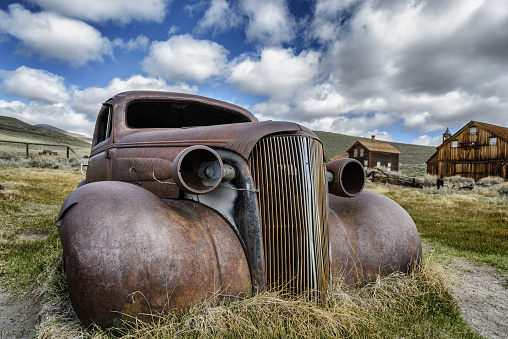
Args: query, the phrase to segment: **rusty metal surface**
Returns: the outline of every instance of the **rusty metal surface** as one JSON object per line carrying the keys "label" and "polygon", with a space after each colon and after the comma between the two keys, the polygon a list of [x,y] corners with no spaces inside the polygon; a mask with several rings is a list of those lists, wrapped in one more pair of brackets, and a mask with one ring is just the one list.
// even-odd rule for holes
{"label": "rusty metal surface", "polygon": [[88,325],[92,321],[102,326],[110,326],[124,313],[146,319],[143,315],[172,310],[183,310],[223,289],[226,294],[233,295],[248,293],[251,289],[249,269],[242,247],[227,222],[215,213],[193,202],[169,200],[165,202],[146,190],[135,185],[119,182],[99,182],[85,185],[72,193],[64,203],[57,222],[63,247],[70,297],[74,310],[83,324]]}
{"label": "rusty metal surface", "polygon": [[[411,264],[420,261],[421,244],[414,222],[400,206],[384,196],[364,190],[365,176],[362,165],[353,159],[341,159],[324,165],[321,142],[313,132],[297,124],[288,122],[257,122],[252,114],[237,106],[193,95],[145,91],[120,93],[107,101],[113,116],[111,136],[92,148],[86,183],[69,195],[63,205],[57,221],[63,246],[71,300],[78,317],[85,325],[93,321],[102,326],[110,326],[124,313],[137,316],[171,310],[184,310],[220,290],[226,295],[240,295],[270,287],[283,287],[292,292],[316,291],[315,298],[321,297],[331,276],[342,276],[347,283],[366,282],[378,275],[400,270],[407,271]],[[124,111],[132,100],[164,100],[184,103],[196,102],[234,112],[253,122],[186,128],[128,128]],[[221,178],[225,167],[232,171],[230,180],[203,185],[188,182],[196,172],[203,173],[203,163],[220,163]],[[190,165],[181,161],[196,149],[207,151],[190,159]],[[327,184],[326,171],[334,173],[332,182]]]}
{"label": "rusty metal surface", "polygon": [[264,290],[267,284],[261,221],[259,211],[257,193],[257,189],[254,184],[251,172],[247,162],[239,155],[230,151],[217,149],[217,151],[226,166],[228,165],[235,169],[235,178],[229,182],[223,183],[216,189],[207,194],[201,195],[184,194],[182,198],[196,201],[209,207],[223,216],[230,224],[242,245],[247,256],[247,260],[249,265],[253,287],[255,291]]}
{"label": "rusty metal surface", "polygon": [[[265,121],[263,122],[251,122],[212,126],[203,126],[190,128],[172,129],[128,129],[121,134],[117,131],[117,136],[118,140],[113,144],[114,148],[131,148],[135,147],[142,148],[151,147],[155,148],[172,147],[186,147],[194,145],[203,145],[215,148],[220,148],[232,150],[241,155],[247,160],[255,144],[262,138],[271,134],[281,134],[285,133],[289,134],[304,135],[317,139],[317,136],[312,132],[305,129],[296,123],[286,122]],[[92,155],[103,150],[99,148],[92,151]]]}
{"label": "rusty metal surface", "polygon": [[388,274],[395,271],[408,272],[412,264],[420,262],[422,252],[420,239],[414,222],[404,209],[394,201],[375,192],[365,191],[353,198],[347,198],[329,195],[330,221],[330,238],[332,258],[332,276],[344,276],[347,283],[366,282],[374,278],[379,274]]}
{"label": "rusty metal surface", "polygon": [[355,159],[347,158],[346,158],[333,161],[326,164],[326,170],[333,174],[333,181],[329,183],[329,192],[335,195],[345,197],[353,197],[362,192],[365,184],[365,173],[362,164]]}
{"label": "rusty metal surface", "polygon": [[[174,181],[183,191],[194,194],[205,194],[210,192],[216,188],[221,183],[224,172],[224,167],[220,156],[212,149],[206,146],[199,145],[195,145],[187,148],[180,152],[174,160],[172,164],[172,176]],[[212,169],[210,173],[206,174],[208,169]]]}

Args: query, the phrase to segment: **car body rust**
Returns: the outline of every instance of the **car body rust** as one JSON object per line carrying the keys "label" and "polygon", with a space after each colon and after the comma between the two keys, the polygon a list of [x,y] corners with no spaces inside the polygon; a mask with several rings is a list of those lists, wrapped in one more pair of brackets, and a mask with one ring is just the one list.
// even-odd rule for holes
{"label": "car body rust", "polygon": [[421,258],[421,244],[415,224],[403,208],[391,200],[374,192],[364,191],[365,176],[362,165],[353,159],[342,159],[325,164],[321,141],[312,131],[295,123],[270,121],[260,122],[247,110],[231,104],[195,95],[147,91],[134,91],[117,94],[104,103],[98,116],[85,180],[65,199],[56,223],[60,233],[71,302],[78,317],[85,326],[93,323],[106,327],[118,324],[122,319],[135,316],[143,320],[169,312],[181,312],[208,298],[238,298],[266,289],[281,289],[291,293],[308,293],[313,300],[322,300],[330,280],[341,278],[347,283],[364,283],[379,275],[399,271],[407,272]]}

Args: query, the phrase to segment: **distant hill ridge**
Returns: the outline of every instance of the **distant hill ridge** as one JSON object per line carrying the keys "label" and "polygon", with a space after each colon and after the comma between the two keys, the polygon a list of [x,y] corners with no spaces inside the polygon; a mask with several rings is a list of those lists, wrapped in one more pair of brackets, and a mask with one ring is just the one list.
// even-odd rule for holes
{"label": "distant hill ridge", "polygon": [[[41,127],[31,125],[15,118],[0,116],[0,140],[23,142],[38,144],[65,145],[71,147],[81,157],[90,153],[91,143],[75,138],[64,133]],[[0,143],[0,153],[24,155],[25,151],[24,146],[11,143]],[[65,147],[55,147],[43,145],[32,145],[30,148],[30,154],[36,154],[44,149],[49,149],[57,151],[61,154],[65,152]]]}
{"label": "distant hill ridge", "polygon": [[[14,118],[0,116],[0,139],[19,141],[69,145],[78,147],[83,149],[83,154],[88,154],[90,149],[90,141],[86,142],[73,136],[73,134],[47,124],[31,125]],[[325,154],[330,158],[336,155],[346,155],[349,148],[358,140],[370,141],[372,139],[344,135],[330,132],[314,131],[323,142]],[[388,142],[401,152],[400,161],[403,164],[424,164],[437,149],[432,146],[425,146],[415,145],[393,142]],[[378,142],[387,142],[381,140]]]}
{"label": "distant hill ridge", "polygon": [[69,132],[66,131],[51,125],[45,124],[38,124],[33,126],[45,128],[51,130],[62,133],[77,139],[90,143],[92,142],[92,138],[90,138],[82,134]]}
{"label": "distant hill ridge", "polygon": [[[322,140],[324,148],[325,154],[330,158],[337,155],[346,155],[349,148],[358,140],[371,141],[370,138],[357,137],[334,133],[330,132],[314,131],[318,137]],[[385,141],[376,139],[376,141],[390,144],[402,153],[399,159],[400,163],[405,164],[423,164],[429,159],[436,150],[436,146],[426,146],[416,145]]]}

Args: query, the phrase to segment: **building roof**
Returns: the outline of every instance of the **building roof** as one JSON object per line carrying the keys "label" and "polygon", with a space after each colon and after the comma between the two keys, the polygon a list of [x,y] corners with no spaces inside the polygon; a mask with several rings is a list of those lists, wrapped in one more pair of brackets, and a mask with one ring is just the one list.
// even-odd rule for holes
{"label": "building roof", "polygon": [[331,161],[345,158],[348,158],[348,155],[336,155],[330,159],[333,160]]}
{"label": "building roof", "polygon": [[348,153],[349,153],[351,149],[355,148],[356,145],[359,144],[368,150],[372,152],[381,152],[386,153],[401,154],[401,152],[394,148],[391,144],[378,142],[364,141],[358,140],[348,149]]}
{"label": "building roof", "polygon": [[503,127],[480,122],[472,121],[470,122],[474,123],[477,126],[482,128],[508,142],[508,128]]}
{"label": "building roof", "polygon": [[425,162],[428,163],[434,159],[436,159],[436,161],[439,153],[439,151],[435,151],[431,157]]}
{"label": "building roof", "polygon": [[463,127],[439,146],[436,148],[439,149],[453,140],[455,136],[463,132],[467,128],[474,126],[481,128],[502,139],[508,143],[508,128],[490,124],[471,120],[470,122]]}

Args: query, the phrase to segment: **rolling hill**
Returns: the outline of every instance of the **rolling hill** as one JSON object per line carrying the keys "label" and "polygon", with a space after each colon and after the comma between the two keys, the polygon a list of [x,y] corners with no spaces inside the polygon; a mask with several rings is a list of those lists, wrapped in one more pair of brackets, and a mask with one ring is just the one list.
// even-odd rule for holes
{"label": "rolling hill", "polygon": [[[23,142],[59,145],[67,145],[73,148],[76,153],[81,157],[90,153],[91,143],[75,138],[64,133],[41,127],[31,125],[15,118],[0,116],[0,140]],[[8,153],[24,154],[26,146],[9,143],[0,143],[0,151]],[[30,145],[30,153],[40,152],[44,149],[52,149],[62,154],[66,151],[66,147],[58,147],[38,145]]]}
{"label": "rolling hill", "polygon": [[[314,131],[323,142],[325,154],[330,158],[336,155],[346,155],[348,149],[358,140],[369,141],[372,139],[344,135],[328,132]],[[402,153],[399,159],[401,164],[408,165],[424,164],[432,155],[436,151],[436,147],[432,146],[425,146],[383,141],[379,139],[379,142],[384,142],[390,144]]]}
{"label": "rolling hill", "polygon": [[[90,151],[91,143],[82,140],[79,134],[77,139],[72,134],[50,125],[31,125],[14,118],[0,116],[0,140],[39,143],[69,145],[81,156],[88,155]],[[345,155],[349,147],[358,140],[370,141],[370,139],[344,135],[330,132],[314,131],[323,142],[325,154],[330,158],[336,155]],[[415,145],[393,142],[388,142],[403,154],[400,155],[400,163],[404,165],[413,165],[424,166],[425,163],[435,151],[436,147]],[[14,147],[13,144],[1,143],[1,150],[5,152],[10,147]],[[34,151],[40,149],[42,150],[45,146],[30,146]],[[24,152],[23,145],[17,147],[17,152]]]}
{"label": "rolling hill", "polygon": [[90,143],[92,142],[92,138],[86,137],[85,135],[77,133],[71,133],[51,125],[45,124],[38,124],[33,126],[45,128],[51,130],[62,133],[77,139]]}

